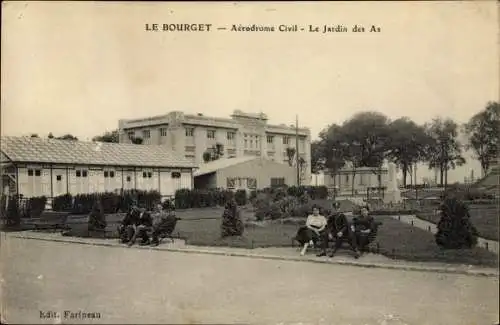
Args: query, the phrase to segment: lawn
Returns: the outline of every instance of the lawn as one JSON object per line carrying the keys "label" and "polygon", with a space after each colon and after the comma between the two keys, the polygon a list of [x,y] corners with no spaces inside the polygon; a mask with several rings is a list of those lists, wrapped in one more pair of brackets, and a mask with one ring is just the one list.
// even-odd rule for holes
{"label": "lawn", "polygon": [[[388,216],[375,216],[375,218],[384,223],[379,229],[376,241],[373,245],[373,251],[394,259],[425,262],[438,262],[454,264],[482,265],[492,267],[497,267],[498,256],[481,248],[476,248],[469,250],[455,250],[443,251],[435,243],[433,234],[429,232],[396,220]],[[265,226],[253,225],[246,226],[242,237],[220,238],[220,227],[222,212],[222,208],[207,208],[205,209],[193,209],[177,211],[177,214],[180,218],[173,236],[185,239],[187,244],[202,246],[220,246],[244,248],[273,247],[292,247],[292,240],[299,226],[294,224],[269,223]],[[242,210],[242,215],[245,220],[254,214],[250,210]],[[76,231],[86,225],[78,225],[72,228]],[[109,227],[116,228],[115,219]]]}
{"label": "lawn", "polygon": [[[454,264],[462,264],[481,265],[493,267],[498,267],[498,256],[481,248],[476,248],[468,250],[441,250],[435,243],[433,234],[429,232],[396,220],[388,216],[375,216],[384,223],[379,229],[376,242],[373,246],[375,251],[378,245],[379,253],[391,258],[412,261],[440,262]],[[298,225],[280,224],[272,224],[265,227],[246,227],[244,236],[240,238],[234,238],[220,239],[220,219],[207,219],[220,217],[222,212],[215,209],[210,211],[196,210],[178,212],[179,217],[183,218],[178,224],[177,230],[182,238],[186,238],[189,245],[245,247],[245,248],[291,246],[292,239],[298,229]]]}
{"label": "lawn", "polygon": [[[470,209],[471,220],[473,224],[477,229],[481,237],[492,240],[499,241],[499,208],[494,205],[472,205],[468,208]],[[439,215],[435,215],[433,211],[426,211],[416,216],[422,219],[436,224],[439,222],[440,217]]]}

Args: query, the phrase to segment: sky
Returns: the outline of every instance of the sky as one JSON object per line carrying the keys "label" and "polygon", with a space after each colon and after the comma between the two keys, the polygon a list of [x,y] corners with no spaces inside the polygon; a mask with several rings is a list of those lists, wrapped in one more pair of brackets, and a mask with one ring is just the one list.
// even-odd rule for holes
{"label": "sky", "polygon": [[[289,3],[283,2],[226,3],[40,2],[2,2],[1,135],[28,135],[32,133],[60,135],[70,133],[84,140],[117,127],[119,118],[137,118],[164,114],[174,110],[228,118],[234,109],[266,113],[273,124],[293,124],[298,113],[300,126],[310,127],[313,138],[330,123],[341,123],[358,111],[380,111],[393,119],[406,115],[420,124],[438,116],[451,117],[461,124],[486,106],[487,101],[499,101],[499,82],[498,11],[495,1],[455,2],[372,2]],[[211,32],[153,32],[145,30],[145,24],[182,23],[213,24]],[[275,26],[287,24],[306,28],[301,32],[230,32],[232,24]],[[355,24],[382,29],[377,33],[308,33],[309,26],[325,26],[343,25],[350,31]],[[470,158],[468,165],[450,173],[450,180],[460,180],[474,168],[479,176],[479,164]],[[433,174],[420,167],[422,177]],[[219,31],[216,27],[225,27],[229,30]]]}

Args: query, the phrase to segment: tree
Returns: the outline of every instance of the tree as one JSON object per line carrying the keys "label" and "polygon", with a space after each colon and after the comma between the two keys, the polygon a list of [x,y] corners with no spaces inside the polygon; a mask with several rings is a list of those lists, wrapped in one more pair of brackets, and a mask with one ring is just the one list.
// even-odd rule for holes
{"label": "tree", "polygon": [[131,137],[130,138],[131,142],[134,144],[140,145],[143,144],[143,139],[139,137],[135,137],[133,136]]}
{"label": "tree", "polygon": [[53,139],[54,137],[51,131],[48,135],[49,140],[50,139]]}
{"label": "tree", "polygon": [[294,158],[296,153],[296,149],[292,147],[287,147],[286,150],[286,154],[288,159],[288,163],[291,168],[293,166]]}
{"label": "tree", "polygon": [[34,134],[36,133],[32,134],[31,133],[31,138],[39,138],[38,134]]}
{"label": "tree", "polygon": [[316,140],[318,141],[313,141],[311,144],[311,171],[313,174],[317,174],[322,171],[323,171],[325,167],[325,163],[322,152],[322,144],[320,140]]}
{"label": "tree", "polygon": [[118,130],[114,130],[110,132],[105,132],[104,134],[97,136],[93,137],[92,140],[93,141],[111,143],[119,143],[119,134]]}
{"label": "tree", "polygon": [[224,154],[224,146],[220,143],[218,143],[212,147],[207,149],[203,154],[203,159],[205,163],[206,163],[220,159]]}
{"label": "tree", "polygon": [[311,150],[314,158],[311,163],[314,161],[315,167],[317,169],[323,170],[332,176],[334,189],[336,190],[336,177],[340,169],[345,166],[346,147],[343,141],[342,134],[342,130],[340,126],[335,124],[333,124],[321,131],[319,135],[320,140],[318,142],[315,146],[313,152],[313,146]]}
{"label": "tree", "polygon": [[[376,167],[380,176],[385,156],[388,151],[390,139],[389,128],[389,118],[383,114],[376,112],[367,111],[356,114],[350,119],[343,123],[341,130],[343,151],[348,161],[350,161],[353,169],[352,184],[353,195],[355,194],[354,189],[356,170],[359,167]],[[379,189],[381,189],[381,179],[379,176]]]}
{"label": "tree", "polygon": [[464,131],[467,133],[469,142],[466,147],[474,152],[476,157],[479,160],[484,176],[491,165],[499,155],[500,151],[500,104],[497,102],[489,102],[484,110],[478,113],[471,118],[468,123],[464,125]]}
{"label": "tree", "polygon": [[61,140],[66,140],[77,141],[78,139],[78,138],[70,134],[65,134],[65,135],[55,138]]}
{"label": "tree", "polygon": [[437,168],[440,173],[440,182],[441,186],[447,186],[447,174],[449,169],[453,169],[464,164],[466,162],[462,155],[462,146],[457,138],[458,134],[458,125],[453,120],[449,119],[435,118],[431,123],[427,123],[425,127],[427,134],[431,140],[431,143],[426,154],[429,168]]}
{"label": "tree", "polygon": [[392,122],[389,126],[390,141],[388,145],[389,149],[387,157],[397,165],[402,170],[403,178],[403,185],[406,186],[407,182],[407,174],[413,172],[413,165],[420,161],[424,161],[426,157],[426,154],[431,142],[423,127],[418,125],[407,117],[403,117]]}

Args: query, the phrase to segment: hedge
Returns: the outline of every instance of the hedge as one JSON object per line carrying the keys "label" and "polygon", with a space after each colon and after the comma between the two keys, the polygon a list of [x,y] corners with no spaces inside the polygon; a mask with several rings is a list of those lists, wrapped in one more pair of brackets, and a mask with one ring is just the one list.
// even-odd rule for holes
{"label": "hedge", "polygon": [[78,194],[74,196],[67,194],[55,197],[52,202],[52,207],[53,211],[62,211],[69,212],[73,214],[89,214],[92,210],[92,208],[96,202],[100,202],[102,204],[103,212],[106,214],[116,213],[120,211],[127,212],[134,203],[141,207],[151,210],[158,204],[161,203],[161,194],[156,191],[126,190],[119,193],[106,192],[102,193]]}
{"label": "hedge", "polygon": [[[231,200],[235,199],[239,205],[246,204],[246,191],[234,193],[233,191],[221,189],[206,189],[208,190],[195,189],[191,190],[187,189],[181,189],[176,191],[175,196],[175,205],[176,209],[201,208],[208,207],[223,206]],[[241,197],[244,193],[244,199]],[[235,197],[238,196],[238,199]]]}
{"label": "hedge", "polygon": [[12,226],[19,226],[21,218],[20,213],[20,209],[19,205],[20,197],[16,195],[8,197],[4,195],[2,195],[0,200],[1,204],[1,217],[6,220],[5,224],[7,227]]}

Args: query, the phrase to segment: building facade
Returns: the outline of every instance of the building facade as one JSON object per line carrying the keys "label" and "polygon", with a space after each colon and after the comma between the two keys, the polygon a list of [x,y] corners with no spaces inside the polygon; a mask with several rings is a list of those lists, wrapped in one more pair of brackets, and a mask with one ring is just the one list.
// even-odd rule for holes
{"label": "building facade", "polygon": [[229,118],[208,117],[201,114],[191,115],[176,111],[165,115],[133,120],[119,120],[120,143],[130,143],[132,137],[140,137],[145,145],[160,145],[165,146],[180,154],[190,161],[198,165],[203,164],[203,153],[217,144],[222,144],[224,148],[224,157],[242,157],[246,156],[263,157],[281,163],[288,164],[287,148],[296,148],[296,134],[298,133],[299,141],[298,148],[299,155],[305,163],[301,175],[301,184],[309,184],[311,176],[311,139],[310,130],[306,128],[299,128],[297,133],[296,126],[267,124],[267,115],[248,113],[237,110]]}
{"label": "building facade", "polygon": [[331,191],[335,191],[337,197],[375,199],[380,199],[387,203],[397,203],[401,202],[401,193],[398,185],[397,176],[397,167],[392,163],[385,163],[382,168],[375,168],[363,167],[354,169],[348,164],[333,176],[326,172],[323,176],[324,183]]}
{"label": "building facade", "polygon": [[287,186],[295,185],[297,176],[295,168],[263,157],[249,157],[229,158],[224,158],[202,165],[199,169],[194,172],[194,186],[198,189],[207,189],[222,188],[232,190],[238,190],[243,189],[249,191],[266,188],[267,187],[289,185]]}
{"label": "building facade", "polygon": [[165,147],[159,146],[146,147],[141,145],[86,142],[66,140],[46,139],[23,137],[1,137],[2,188],[3,194],[10,195],[18,194],[28,197],[44,196],[51,198],[68,193],[72,195],[101,192],[110,192],[122,189],[156,190],[160,192],[162,196],[167,197],[173,196],[178,189],[193,187],[193,174],[194,164],[183,157],[178,157]]}

